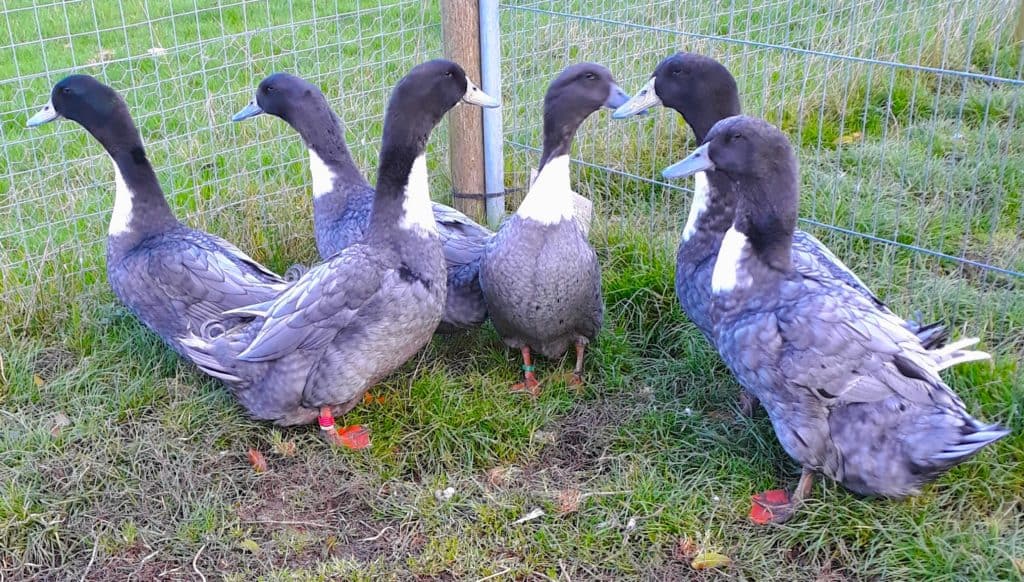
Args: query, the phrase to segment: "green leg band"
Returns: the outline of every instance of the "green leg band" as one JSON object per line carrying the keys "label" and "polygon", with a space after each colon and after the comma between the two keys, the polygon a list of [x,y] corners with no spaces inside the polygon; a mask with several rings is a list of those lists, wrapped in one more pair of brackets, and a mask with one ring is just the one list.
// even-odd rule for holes
{"label": "green leg band", "polygon": [[522,367],[523,371],[528,373],[530,372],[534,372],[536,368],[532,365],[523,365]]}

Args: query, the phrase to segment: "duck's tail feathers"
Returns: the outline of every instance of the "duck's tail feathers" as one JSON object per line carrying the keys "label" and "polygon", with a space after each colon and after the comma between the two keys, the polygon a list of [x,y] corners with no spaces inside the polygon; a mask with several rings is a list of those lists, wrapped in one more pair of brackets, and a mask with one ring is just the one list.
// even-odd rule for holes
{"label": "duck's tail feathers", "polygon": [[991,354],[978,350],[972,350],[966,349],[976,345],[980,341],[979,338],[963,338],[955,342],[949,343],[941,348],[929,350],[929,353],[932,358],[937,370],[943,370],[963,363],[988,360],[991,360]]}
{"label": "duck's tail feathers", "polygon": [[914,327],[913,332],[919,339],[922,346],[926,349],[932,350],[941,348],[946,345],[950,338],[949,330],[943,322],[939,321],[928,324],[921,324],[920,314],[917,313],[913,322]]}
{"label": "duck's tail feathers", "polygon": [[957,443],[934,455],[935,459],[951,466],[964,461],[977,453],[983,448],[1010,434],[1009,430],[997,424],[985,425],[970,417],[967,425],[963,426],[963,434]]}
{"label": "duck's tail feathers", "polygon": [[284,280],[290,284],[299,280],[309,269],[309,267],[300,263],[297,263],[292,265],[285,271]]}
{"label": "duck's tail feathers", "polygon": [[235,374],[220,362],[213,353],[213,345],[201,337],[190,332],[187,336],[179,338],[179,342],[184,348],[184,355],[205,373],[230,384],[242,382],[241,378]]}

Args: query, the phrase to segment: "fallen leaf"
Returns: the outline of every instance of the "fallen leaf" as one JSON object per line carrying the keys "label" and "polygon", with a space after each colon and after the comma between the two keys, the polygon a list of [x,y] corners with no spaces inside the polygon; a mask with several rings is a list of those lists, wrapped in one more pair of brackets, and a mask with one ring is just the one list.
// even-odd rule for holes
{"label": "fallen leaf", "polygon": [[840,137],[835,140],[834,144],[844,144],[844,145],[860,141],[862,137],[862,133],[858,131]]}
{"label": "fallen leaf", "polygon": [[534,433],[534,439],[538,442],[545,444],[553,444],[557,442],[558,434],[553,431],[536,430]]}
{"label": "fallen leaf", "polygon": [[732,561],[727,555],[714,552],[701,552],[695,557],[691,563],[691,567],[697,570],[715,568],[727,565]]}
{"label": "fallen leaf", "polygon": [[360,425],[351,425],[339,429],[338,433],[345,447],[354,450],[359,450],[367,448],[371,445],[370,433],[367,427]]}
{"label": "fallen leaf", "polygon": [[1012,561],[1013,564],[1017,570],[1021,575],[1024,575],[1024,558],[1013,558]]}
{"label": "fallen leaf", "polygon": [[248,459],[256,473],[262,473],[268,471],[268,464],[261,452],[254,448],[250,448],[248,451]]}
{"label": "fallen leaf", "polygon": [[558,496],[558,501],[559,513],[562,515],[572,513],[578,510],[583,497],[582,493],[578,489],[572,488],[561,490]]}
{"label": "fallen leaf", "polygon": [[489,469],[486,473],[488,483],[492,486],[501,486],[507,484],[509,480],[509,474],[512,472],[510,467],[497,466]]}
{"label": "fallen leaf", "polygon": [[774,515],[771,509],[771,505],[781,505],[789,502],[790,496],[786,490],[776,489],[763,492],[752,497],[751,510],[750,508],[749,517],[754,524],[764,525],[774,520]]}
{"label": "fallen leaf", "polygon": [[375,404],[382,405],[386,400],[385,396],[380,395],[376,396],[369,392],[365,392],[363,398],[363,404],[366,405]]}
{"label": "fallen leaf", "polygon": [[684,536],[678,540],[674,550],[674,557],[678,560],[683,561],[692,559],[698,552],[699,548],[695,542],[688,536]]}
{"label": "fallen leaf", "polygon": [[541,508],[535,508],[522,517],[512,523],[512,525],[518,525],[538,518],[544,515],[545,513]]}
{"label": "fallen leaf", "polygon": [[63,428],[71,425],[71,421],[69,417],[62,412],[57,412],[52,419],[52,424],[50,428],[50,433],[52,437],[57,438]]}
{"label": "fallen leaf", "polygon": [[297,445],[292,441],[282,441],[275,443],[273,447],[275,452],[281,456],[286,457],[291,457],[295,455],[297,451]]}
{"label": "fallen leaf", "polygon": [[115,56],[115,51],[108,49],[101,49],[97,54],[89,63],[93,64],[105,62],[111,59]]}
{"label": "fallen leaf", "polygon": [[245,538],[247,539],[242,540],[237,544],[239,548],[250,553],[255,554],[260,551],[260,547],[258,543],[250,538]]}
{"label": "fallen leaf", "polygon": [[40,388],[44,386],[45,382],[41,376],[37,374],[33,375],[33,381],[36,387],[40,387]]}
{"label": "fallen leaf", "polygon": [[442,491],[443,490],[435,490],[434,494],[436,499],[440,502],[444,502],[451,499],[455,493],[455,489],[452,487],[448,487]]}

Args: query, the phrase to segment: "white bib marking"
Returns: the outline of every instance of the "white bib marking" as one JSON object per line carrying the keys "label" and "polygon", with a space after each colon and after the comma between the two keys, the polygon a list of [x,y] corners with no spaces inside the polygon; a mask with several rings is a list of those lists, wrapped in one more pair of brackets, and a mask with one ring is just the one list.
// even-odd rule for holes
{"label": "white bib marking", "polygon": [[433,208],[429,192],[429,182],[425,154],[421,154],[414,162],[405,189],[405,197],[403,203],[403,215],[400,222],[400,227],[409,230],[419,229],[428,234],[437,234],[437,229],[433,212]]}
{"label": "white bib marking", "polygon": [[719,293],[732,291],[738,287],[742,288],[750,285],[752,281],[750,275],[742,269],[742,261],[749,247],[747,237],[732,226],[725,235],[717,257],[712,276],[711,286],[713,292]]}
{"label": "white bib marking", "polygon": [[541,170],[532,184],[525,198],[515,213],[522,218],[530,219],[545,225],[552,225],[567,220],[573,219],[575,214],[574,193],[571,188],[570,180],[569,159],[568,155],[563,155],[550,160]]}

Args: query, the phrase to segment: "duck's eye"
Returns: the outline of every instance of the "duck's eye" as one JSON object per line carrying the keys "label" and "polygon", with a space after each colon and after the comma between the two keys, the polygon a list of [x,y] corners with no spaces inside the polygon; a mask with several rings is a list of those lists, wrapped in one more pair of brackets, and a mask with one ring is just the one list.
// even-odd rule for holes
{"label": "duck's eye", "polygon": [[593,73],[586,73],[585,78],[589,80],[593,80],[597,78],[595,74]]}
{"label": "duck's eye", "polygon": [[269,85],[265,87],[265,93],[272,93],[276,90],[274,86]]}
{"label": "duck's eye", "polygon": [[62,88],[62,93],[65,95],[71,95],[72,93],[72,91],[70,87],[66,87]]}
{"label": "duck's eye", "polygon": [[744,135],[739,133],[735,133],[737,134],[733,134],[732,137],[735,140],[739,140],[744,139]]}
{"label": "duck's eye", "polygon": [[450,71],[445,71],[445,72],[444,76],[447,78],[451,78],[453,75],[453,73],[449,70]]}
{"label": "duck's eye", "polygon": [[682,73],[682,69],[677,69],[679,68],[672,70],[672,75],[677,77],[681,75]]}

